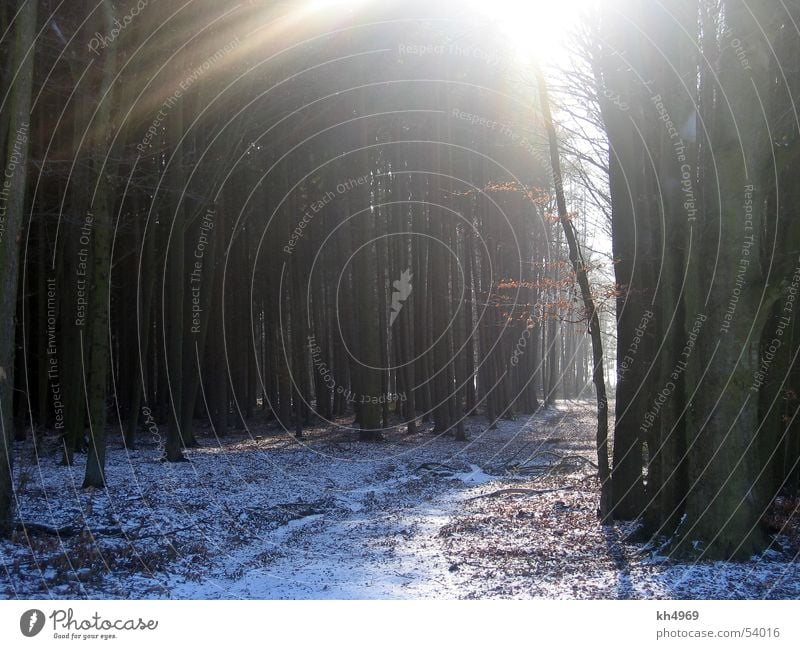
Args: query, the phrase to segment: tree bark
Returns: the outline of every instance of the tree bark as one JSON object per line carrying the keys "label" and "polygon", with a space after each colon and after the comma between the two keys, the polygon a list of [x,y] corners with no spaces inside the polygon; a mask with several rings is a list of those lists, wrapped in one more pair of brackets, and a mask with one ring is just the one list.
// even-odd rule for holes
{"label": "tree bark", "polygon": [[608,428],[607,415],[608,407],[603,366],[603,351],[599,318],[592,294],[586,266],[567,209],[564,193],[558,141],[551,113],[547,84],[543,72],[538,67],[536,71],[542,115],[548,139],[559,220],[564,232],[569,249],[570,260],[581,290],[585,313],[589,323],[589,333],[592,341],[593,359],[593,380],[596,392],[597,410],[597,445],[598,469],[601,491],[599,515],[603,524],[609,521],[612,506],[610,473],[608,457]]}
{"label": "tree bark", "polygon": [[0,238],[0,268],[4,269],[0,283],[0,328],[4,333],[0,337],[0,537],[9,536],[12,530],[12,454],[10,444],[13,426],[13,401],[15,350],[15,320],[19,266],[19,244],[25,218],[25,206],[27,190],[27,161],[34,51],[28,47],[33,43],[36,27],[38,1],[29,0],[22,3],[16,24],[13,53],[13,68],[17,76],[11,89],[6,151],[3,158],[5,178],[0,186],[0,218],[5,230]]}
{"label": "tree bark", "polygon": [[[110,284],[111,266],[111,247],[115,204],[114,195],[108,179],[115,175],[116,164],[105,160],[114,125],[113,115],[115,97],[112,88],[117,71],[116,58],[116,46],[113,42],[104,53],[105,61],[98,91],[99,106],[92,122],[96,127],[98,135],[88,151],[101,160],[94,185],[95,201],[90,206],[93,215],[92,236],[92,279],[87,317],[89,323],[88,336],[82,339],[82,349],[89,351],[89,374],[87,382],[87,396],[90,446],[83,487],[105,487],[106,426],[108,373],[111,348],[111,334],[109,327],[111,300]],[[102,6],[103,28],[110,32],[113,25],[113,9],[107,0]]]}

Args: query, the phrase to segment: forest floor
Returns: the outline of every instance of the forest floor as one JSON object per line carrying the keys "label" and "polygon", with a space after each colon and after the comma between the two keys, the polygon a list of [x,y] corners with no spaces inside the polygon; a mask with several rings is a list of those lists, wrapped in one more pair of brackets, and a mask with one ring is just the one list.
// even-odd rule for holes
{"label": "forest floor", "polygon": [[647,599],[800,598],[800,565],[795,542],[779,535],[765,554],[745,563],[681,563],[622,540],[631,529],[623,525],[600,527],[596,515],[598,488],[594,465],[594,413],[590,402],[559,402],[558,407],[500,423],[491,431],[482,417],[468,420],[468,443],[433,434],[424,426],[412,437],[399,428],[380,443],[358,443],[357,433],[343,429],[310,428],[300,442],[267,425],[217,440],[207,433],[198,436],[203,447],[187,451],[187,463],[161,464],[155,444],[129,451],[113,441],[108,450],[107,490],[81,490],[85,456],[78,456],[73,467],[61,466],[54,441],[42,443],[38,464],[30,442],[17,444],[15,475],[20,520],[24,522],[11,541],[0,542],[0,598],[374,599],[407,598],[643,598]]}

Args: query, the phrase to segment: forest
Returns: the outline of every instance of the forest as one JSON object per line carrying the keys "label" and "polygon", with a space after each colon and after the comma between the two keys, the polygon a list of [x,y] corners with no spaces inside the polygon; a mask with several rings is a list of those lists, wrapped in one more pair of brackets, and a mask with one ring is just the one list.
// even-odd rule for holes
{"label": "forest", "polygon": [[800,4],[795,0],[376,1],[372,0],[9,0],[0,4],[0,467],[0,598],[182,598],[341,599],[404,598],[797,599],[800,595],[800,330],[797,326],[800,282]]}

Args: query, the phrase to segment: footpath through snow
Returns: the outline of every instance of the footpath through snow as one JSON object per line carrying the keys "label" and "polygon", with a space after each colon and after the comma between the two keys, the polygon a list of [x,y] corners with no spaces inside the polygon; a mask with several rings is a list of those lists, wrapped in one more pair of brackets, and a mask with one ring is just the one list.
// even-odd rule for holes
{"label": "footpath through snow", "polygon": [[21,526],[11,542],[0,542],[0,598],[226,598],[291,599],[455,598],[800,598],[800,569],[788,540],[780,537],[765,556],[744,564],[677,563],[620,541],[628,531],[624,526],[599,527],[596,516],[597,484],[593,462],[593,412],[589,403],[560,403],[558,409],[546,410],[533,417],[501,422],[489,431],[483,418],[470,419],[466,444],[422,429],[414,436],[393,430],[382,443],[358,443],[357,433],[346,428],[309,430],[301,442],[267,426],[221,440],[200,436],[204,447],[186,452],[189,463],[158,463],[158,449],[150,445],[131,452],[113,445],[108,452],[108,490],[80,490],[85,458],[79,457],[73,468],[58,466],[58,452],[46,447],[37,463],[30,445],[18,445],[15,477]]}

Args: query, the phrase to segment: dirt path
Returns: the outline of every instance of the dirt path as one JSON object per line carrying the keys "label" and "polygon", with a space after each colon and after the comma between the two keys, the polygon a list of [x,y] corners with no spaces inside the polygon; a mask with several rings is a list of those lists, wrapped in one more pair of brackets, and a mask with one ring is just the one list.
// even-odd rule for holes
{"label": "dirt path", "polygon": [[[501,424],[487,431],[483,419],[470,419],[467,444],[423,430],[411,438],[398,429],[381,444],[358,444],[352,431],[310,430],[302,444],[267,427],[222,442],[203,438],[204,447],[188,452],[189,463],[159,464],[155,447],[129,452],[116,446],[109,450],[108,491],[80,491],[83,467],[58,467],[55,453],[47,453],[36,466],[29,449],[18,448],[17,481],[22,519],[40,526],[17,533],[13,542],[0,543],[0,596],[64,598],[284,598],[289,599],[546,597],[551,598],[800,597],[798,566],[776,552],[762,561],[736,565],[674,563],[622,543],[625,528],[600,528],[596,520],[597,485],[594,477],[592,412],[589,404],[559,404],[559,408]],[[41,532],[45,527],[62,531],[60,537]]]}

